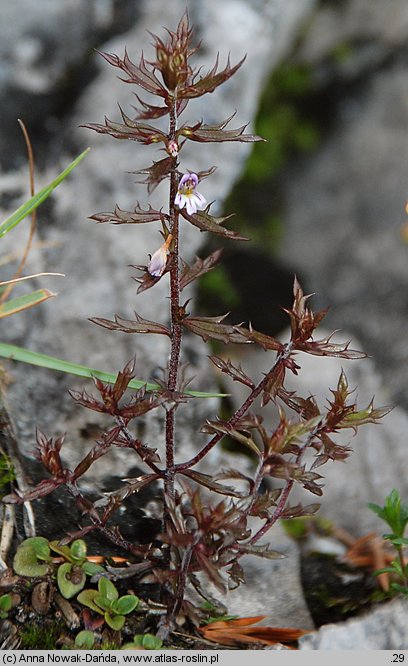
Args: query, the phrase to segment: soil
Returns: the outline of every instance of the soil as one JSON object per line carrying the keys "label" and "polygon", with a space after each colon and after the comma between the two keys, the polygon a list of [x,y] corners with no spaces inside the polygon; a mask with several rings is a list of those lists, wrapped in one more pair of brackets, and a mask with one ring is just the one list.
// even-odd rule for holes
{"label": "soil", "polygon": [[374,605],[379,594],[378,584],[374,576],[370,573],[361,568],[354,568],[338,561],[334,556],[318,553],[314,553],[302,557],[301,564],[301,578],[306,602],[316,628],[328,623],[338,623],[366,611]]}

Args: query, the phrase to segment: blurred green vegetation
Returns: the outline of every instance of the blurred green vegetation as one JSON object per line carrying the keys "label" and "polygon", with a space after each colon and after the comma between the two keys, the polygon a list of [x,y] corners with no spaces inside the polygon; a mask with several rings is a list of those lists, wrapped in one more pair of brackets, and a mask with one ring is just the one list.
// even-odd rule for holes
{"label": "blurred green vegetation", "polygon": [[298,155],[312,152],[318,148],[321,138],[320,117],[317,111],[319,104],[317,99],[318,93],[311,67],[305,64],[289,61],[283,63],[274,70],[262,96],[255,124],[255,132],[268,141],[254,144],[243,174],[231,193],[225,205],[225,210],[235,212],[234,227],[250,237],[253,242],[266,253],[274,254],[279,244],[283,229],[282,208],[279,193],[279,179],[283,174],[289,161]]}
{"label": "blurred green vegetation", "polygon": [[239,304],[239,295],[236,288],[222,263],[220,266],[202,276],[200,279],[200,288],[202,297],[209,300],[218,299],[222,293],[222,300],[227,311],[231,310]]}
{"label": "blurred green vegetation", "polygon": [[[243,174],[225,203],[224,210],[235,214],[231,223],[233,227],[251,239],[251,244],[269,257],[275,254],[283,233],[284,223],[279,183],[290,160],[300,154],[309,153],[317,148],[321,139],[320,118],[316,111],[318,93],[314,81],[312,69],[308,66],[297,62],[287,61],[278,66],[272,74],[262,96],[255,124],[255,132],[263,137],[268,141],[254,144]],[[199,280],[200,301],[205,308],[205,302],[222,301],[224,311],[236,308],[240,295],[224,267],[218,267]]]}
{"label": "blurred green vegetation", "polygon": [[314,86],[311,68],[303,64],[287,62],[281,65],[274,71],[262,97],[260,107],[256,121],[256,132],[267,140],[268,144],[260,143],[255,144],[251,155],[248,161],[242,180],[251,184],[263,184],[281,170],[287,161],[296,151],[307,152],[314,150],[319,145],[320,135],[318,124],[310,115],[305,101],[314,93]]}
{"label": "blurred green vegetation", "polygon": [[355,51],[352,45],[348,42],[341,42],[335,46],[330,52],[330,56],[333,62],[340,65],[348,62],[354,55]]}

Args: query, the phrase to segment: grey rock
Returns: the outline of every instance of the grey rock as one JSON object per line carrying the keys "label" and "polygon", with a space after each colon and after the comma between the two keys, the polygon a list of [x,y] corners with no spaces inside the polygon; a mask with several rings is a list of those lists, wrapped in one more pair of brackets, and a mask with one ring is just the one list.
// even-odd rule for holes
{"label": "grey rock", "polygon": [[[319,294],[320,304],[332,306],[326,321],[331,328],[346,328],[360,340],[364,348],[375,360],[394,401],[406,408],[408,404],[407,373],[407,355],[405,342],[406,314],[407,252],[401,234],[406,196],[406,165],[403,157],[406,153],[408,106],[405,90],[405,66],[404,62],[407,10],[404,3],[395,5],[396,13],[388,22],[380,19],[388,12],[389,3],[379,1],[374,3],[358,1],[342,3],[341,8],[329,10],[338,17],[342,16],[349,27],[357,22],[364,8],[365,21],[361,29],[364,36],[368,31],[373,44],[389,48],[392,40],[394,51],[377,71],[373,65],[344,96],[337,106],[334,127],[315,154],[303,160],[287,170],[284,187],[285,212],[285,232],[280,257],[283,261],[290,261],[305,278],[309,290]],[[328,49],[328,41],[335,47],[344,22],[338,19],[330,32],[326,29],[322,38],[327,46],[318,49],[319,54]],[[309,52],[316,47],[316,35],[313,27],[302,52]]]}
{"label": "grey rock", "polygon": [[308,630],[315,628],[304,600],[300,576],[299,552],[295,542],[287,536],[280,524],[275,524],[265,542],[270,544],[272,549],[283,554],[284,559],[266,560],[258,557],[246,556],[241,560],[245,572],[246,584],[228,594],[226,601],[229,613],[238,615],[242,617],[253,616],[258,614],[268,616],[259,624],[276,627],[290,627]]}
{"label": "grey rock", "polygon": [[306,635],[300,639],[299,644],[301,650],[405,650],[408,642],[408,626],[407,622],[408,604],[407,599],[398,599],[380,607],[364,616],[335,625],[324,625],[319,631]]}
{"label": "grey rock", "polygon": [[[104,114],[117,119],[117,101],[128,111],[133,100],[131,88],[118,81],[114,70],[95,55],[100,73],[86,89],[67,124],[79,145],[86,141],[92,145],[92,152],[55,194],[52,213],[40,230],[51,250],[33,252],[28,270],[59,270],[66,274],[57,299],[19,317],[14,330],[12,323],[5,336],[8,340],[95,367],[112,371],[136,354],[138,361],[138,376],[147,379],[167,362],[168,344],[156,335],[154,344],[140,336],[112,335],[86,321],[89,316],[111,317],[115,311],[130,318],[135,307],[146,318],[166,321],[166,279],[136,299],[127,264],[145,263],[161,241],[156,224],[142,227],[98,225],[85,219],[95,211],[112,210],[115,203],[126,209],[133,206],[137,198],[144,206],[147,199],[144,187],[134,184],[135,177],[122,173],[142,168],[161,155],[153,149],[141,149],[129,142],[120,142],[75,128],[80,123],[102,120]],[[233,122],[239,124],[253,117],[263,81],[272,63],[282,56],[301,22],[315,3],[306,1],[281,3],[208,2],[199,9],[191,2],[192,22],[196,22],[203,46],[202,63],[210,69],[220,48],[222,63],[232,50],[234,62],[248,52],[248,60],[238,81],[232,80],[203,106],[191,104],[190,118],[223,119],[236,108],[240,110]],[[81,382],[20,366],[13,366],[14,385],[10,389],[10,405],[16,405],[16,419],[23,451],[32,450],[34,425],[38,425],[49,433],[67,431],[66,460],[72,465],[88,443],[81,437],[85,424],[96,426],[95,414],[80,413],[66,395],[66,387],[79,388]],[[182,167],[193,169],[219,164],[218,176],[203,183],[202,193],[209,199],[223,199],[240,171],[249,148],[245,145],[227,146],[205,146],[183,152]],[[142,49],[149,53],[150,37],[146,30],[161,33],[163,24],[173,26],[186,7],[184,2],[165,3],[156,0],[145,4],[139,22],[124,35],[104,44],[103,51],[123,53],[126,44],[131,56],[137,60]],[[192,372],[203,390],[215,387],[201,344],[186,339],[184,359],[192,362]],[[197,426],[216,409],[214,401],[195,401],[185,414],[180,410],[180,424]],[[184,255],[188,261],[198,251],[203,237],[187,224],[183,230]],[[145,437],[151,446],[163,447],[162,419],[148,418],[145,425]],[[179,442],[181,456],[197,450],[202,439],[182,427]],[[161,184],[149,199],[153,206],[165,206],[167,193]],[[113,464],[125,473],[126,465],[119,450]],[[42,176],[46,182],[56,172],[53,166]],[[25,231],[15,229],[16,235],[7,239],[11,243]],[[20,415],[17,406],[23,402],[28,408]]]}
{"label": "grey rock", "polygon": [[32,129],[40,129],[44,135],[62,133],[61,114],[68,111],[71,96],[77,93],[82,84],[81,80],[87,70],[92,49],[107,35],[123,29],[123,25],[134,20],[138,13],[138,3],[124,3],[117,0],[67,0],[62,3],[44,0],[34,3],[29,0],[21,0],[11,3],[6,0],[1,0],[0,5],[2,20],[0,47],[1,66],[0,77],[0,96],[8,103],[3,103],[0,112],[0,151],[3,164],[9,165],[15,155],[24,156],[24,147],[16,120],[20,116]]}

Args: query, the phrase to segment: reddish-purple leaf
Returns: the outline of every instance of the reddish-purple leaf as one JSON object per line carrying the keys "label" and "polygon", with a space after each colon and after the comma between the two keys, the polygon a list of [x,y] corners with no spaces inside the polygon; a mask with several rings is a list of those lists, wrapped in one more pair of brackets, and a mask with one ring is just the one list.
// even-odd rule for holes
{"label": "reddish-purple leaf", "polygon": [[69,390],[70,395],[77,404],[90,410],[102,413],[109,413],[110,411],[103,402],[95,398],[84,390],[80,391]]}
{"label": "reddish-purple leaf", "polygon": [[63,469],[60,457],[60,451],[64,441],[64,436],[57,438],[47,438],[41,431],[37,429],[36,437],[37,439],[37,447],[35,452],[35,456],[42,464],[53,476],[57,477],[64,474],[64,469]]}
{"label": "reddish-purple leaf", "polygon": [[107,497],[118,506],[126,499],[133,494],[137,493],[152,482],[160,478],[158,474],[152,473],[139,476],[138,478],[126,479],[126,485],[122,486],[119,490],[110,493],[106,493]]}
{"label": "reddish-purple leaf", "polygon": [[[152,164],[152,166],[133,172],[135,174],[145,174],[147,175],[146,179],[140,182],[147,185],[148,192],[149,194],[157,187],[160,182],[170,175],[171,172],[174,167],[174,158],[169,156]],[[165,216],[161,215],[162,219]]]}
{"label": "reddish-purple leaf", "polygon": [[65,478],[54,478],[52,479],[46,479],[39,482],[33,489],[23,492],[17,491],[7,495],[2,498],[2,502],[13,504],[21,504],[25,502],[36,500],[49,494],[57,488],[65,483]]}
{"label": "reddish-purple leaf", "polygon": [[167,218],[162,212],[154,209],[149,205],[148,210],[143,210],[140,206],[138,201],[133,212],[123,210],[116,204],[114,212],[103,212],[94,214],[89,218],[101,223],[107,222],[115,224],[133,224],[146,223],[154,221],[162,221]]}
{"label": "reddish-purple leaf", "polygon": [[139,65],[135,65],[130,59],[125,49],[125,54],[123,60],[116,55],[100,52],[100,55],[110,64],[124,71],[128,78],[122,80],[127,83],[136,84],[149,92],[167,99],[168,92],[156,76],[153,67],[149,70],[142,54]]}
{"label": "reddish-purple leaf", "polygon": [[170,331],[166,326],[143,318],[135,312],[135,320],[128,320],[117,315],[115,315],[115,321],[102,318],[90,318],[90,321],[110,330],[116,330],[128,333],[149,333],[166,335],[170,337]]}
{"label": "reddish-purple leaf", "polygon": [[[141,99],[138,95],[136,95],[137,99],[143,109],[137,109],[134,107],[137,112],[137,118],[141,120],[148,120],[157,119],[169,113],[169,106],[157,106],[147,103]],[[188,104],[188,100],[183,100],[179,99],[176,104],[177,110],[177,116],[180,116]]]}
{"label": "reddish-purple leaf", "polygon": [[84,474],[94,462],[108,452],[112,444],[116,441],[121,430],[120,426],[118,426],[103,434],[100,440],[97,440],[96,444],[80,462],[73,471],[72,478],[74,480],[78,478]]}
{"label": "reddish-purple leaf", "polygon": [[219,357],[215,356],[209,356],[210,359],[216,367],[220,369],[224,373],[228,375],[235,381],[237,381],[247,386],[252,389],[256,386],[254,383],[246,374],[242,369],[240,365],[236,366],[235,367],[229,359],[225,360]]}
{"label": "reddish-purple leaf", "polygon": [[212,253],[205,259],[203,260],[197,257],[193,265],[190,266],[182,260],[182,268],[180,276],[180,290],[182,290],[190,283],[214,268],[219,263],[223,249],[218,249]]}
{"label": "reddish-purple leaf", "polygon": [[185,86],[178,90],[178,97],[185,99],[192,99],[214,91],[219,86],[231,77],[241,66],[245,60],[246,56],[235,65],[231,67],[230,60],[228,57],[226,68],[218,72],[218,55],[215,64],[211,70],[204,76],[197,80],[193,80],[191,84]]}
{"label": "reddish-purple leaf", "polygon": [[189,215],[184,208],[180,212],[183,217],[189,222],[200,229],[202,232],[207,231],[216,235],[235,240],[247,241],[249,239],[237,232],[227,229],[223,226],[223,222],[231,217],[231,215],[220,217],[215,217],[209,214],[209,206],[203,211],[199,211],[194,214]]}
{"label": "reddish-purple leaf", "polygon": [[[148,395],[150,396],[142,400],[136,400],[123,407],[118,410],[117,414],[127,421],[142,415],[156,408],[164,402],[163,396],[155,397],[152,395]],[[156,461],[160,459],[158,458]]]}
{"label": "reddish-purple leaf", "polygon": [[273,337],[257,331],[253,329],[250,324],[248,338],[253,342],[261,346],[265,350],[273,350],[279,352],[283,351],[284,345]]}
{"label": "reddish-purple leaf", "polygon": [[296,395],[295,392],[286,391],[282,386],[278,391],[277,395],[286,405],[299,414],[302,418],[309,419],[319,416],[320,411],[314,397],[310,396],[306,399]]}
{"label": "reddish-purple leaf", "polygon": [[146,145],[161,142],[166,143],[167,139],[165,133],[150,125],[145,123],[140,123],[132,120],[122,112],[124,124],[112,121],[105,117],[105,124],[89,123],[81,126],[93,130],[99,133],[106,134],[118,139],[127,140],[131,140],[142,143]]}
{"label": "reddish-purple leaf", "polygon": [[262,399],[262,406],[264,406],[271,400],[275,400],[276,397],[279,391],[282,387],[285,376],[286,369],[284,365],[281,361],[275,367],[271,373],[268,373],[267,379],[264,388]]}
{"label": "reddish-purple leaf", "polygon": [[193,126],[183,126],[178,132],[178,136],[183,136],[193,141],[202,143],[215,142],[230,142],[234,141],[239,142],[253,142],[264,141],[264,139],[257,135],[249,134],[245,134],[246,124],[238,128],[228,130],[220,128],[225,126],[226,122],[217,125],[208,125],[200,123]]}
{"label": "reddish-purple leaf", "polygon": [[[58,545],[65,546],[77,539],[83,539],[83,537],[97,529],[98,529],[96,525],[86,525],[86,527],[83,527],[75,532],[67,532],[66,536],[58,541]],[[105,618],[101,618],[103,622]],[[83,612],[84,614],[86,607]]]}
{"label": "reddish-purple leaf", "polygon": [[350,342],[336,344],[331,342],[333,334],[321,340],[313,341],[295,341],[295,347],[297,350],[305,352],[312,355],[321,356],[328,356],[353,360],[367,358],[367,353],[349,348]]}
{"label": "reddish-purple leaf", "polygon": [[222,341],[226,344],[231,343],[245,344],[250,343],[246,334],[248,330],[238,325],[229,325],[221,323],[227,315],[216,317],[186,317],[182,320],[182,324],[193,333],[202,337],[205,342],[211,339]]}
{"label": "reddish-purple leaf", "polygon": [[233,488],[228,486],[224,486],[215,482],[213,477],[209,475],[198,472],[194,470],[185,470],[179,473],[191,479],[197,483],[219,494],[233,497],[240,498],[247,497],[244,494],[237,491]]}
{"label": "reddish-purple leaf", "polygon": [[255,500],[251,506],[250,511],[250,515],[258,517],[262,519],[268,519],[271,513],[270,509],[277,506],[277,503],[283,489],[273,489],[275,490],[270,490],[258,495]]}
{"label": "reddish-purple leaf", "polygon": [[240,553],[243,553],[260,557],[268,559],[283,559],[287,556],[280,552],[270,549],[269,544],[265,545],[240,545],[239,548]]}
{"label": "reddish-purple leaf", "polygon": [[169,113],[169,106],[158,106],[147,103],[144,101],[135,93],[137,99],[143,110],[134,107],[137,113],[137,118],[141,120],[149,120],[156,119],[160,118]]}
{"label": "reddish-purple leaf", "polygon": [[286,507],[281,514],[281,519],[286,519],[297,518],[297,517],[314,515],[320,508],[320,504],[316,503],[304,506],[299,503],[297,505],[291,506]]}
{"label": "reddish-purple leaf", "polygon": [[259,457],[261,453],[253,438],[248,436],[241,432],[236,428],[223,421],[212,421],[208,420],[201,429],[201,432],[212,434],[224,434],[234,439],[248,448]]}
{"label": "reddish-purple leaf", "polygon": [[254,486],[254,482],[252,478],[246,475],[235,469],[225,469],[215,475],[213,479],[217,481],[220,480],[226,480],[230,479],[238,481],[243,481],[247,483],[249,488],[249,493],[252,492],[253,486]]}

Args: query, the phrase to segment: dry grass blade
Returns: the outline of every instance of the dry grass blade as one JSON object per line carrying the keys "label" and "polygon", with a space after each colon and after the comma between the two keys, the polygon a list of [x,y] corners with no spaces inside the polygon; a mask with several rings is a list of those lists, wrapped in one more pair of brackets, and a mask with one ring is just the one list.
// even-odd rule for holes
{"label": "dry grass blade", "polygon": [[[388,544],[375,533],[370,533],[354,541],[342,559],[353,566],[366,568],[373,572],[383,568],[390,564],[395,557]],[[388,572],[383,572],[377,576],[378,583],[383,591],[388,591],[390,587],[390,580]]]}
{"label": "dry grass blade", "polygon": [[[31,221],[28,239],[22,257],[14,275],[14,280],[20,277],[21,274],[27,260],[28,255],[32,246],[36,227],[37,212],[35,208],[31,214]],[[26,128],[22,120],[18,119],[19,124],[22,130],[26,144],[29,164],[30,195],[33,197],[35,193],[34,174],[34,157],[31,142]],[[13,281],[10,281],[10,283],[3,292],[0,297],[0,304],[4,303],[10,294],[14,287]]]}
{"label": "dry grass blade", "polygon": [[14,528],[14,507],[10,505],[2,505],[2,513],[0,514],[0,518],[2,522],[0,540],[0,569],[5,570],[7,567],[6,559],[11,546]]}
{"label": "dry grass blade", "polygon": [[241,618],[229,620],[213,622],[199,629],[202,636],[209,641],[229,646],[255,645],[253,644],[272,645],[277,643],[290,644],[294,644],[302,636],[308,632],[304,630],[292,628],[284,628],[264,626],[256,627],[253,626],[268,616],[255,616],[253,617]]}

